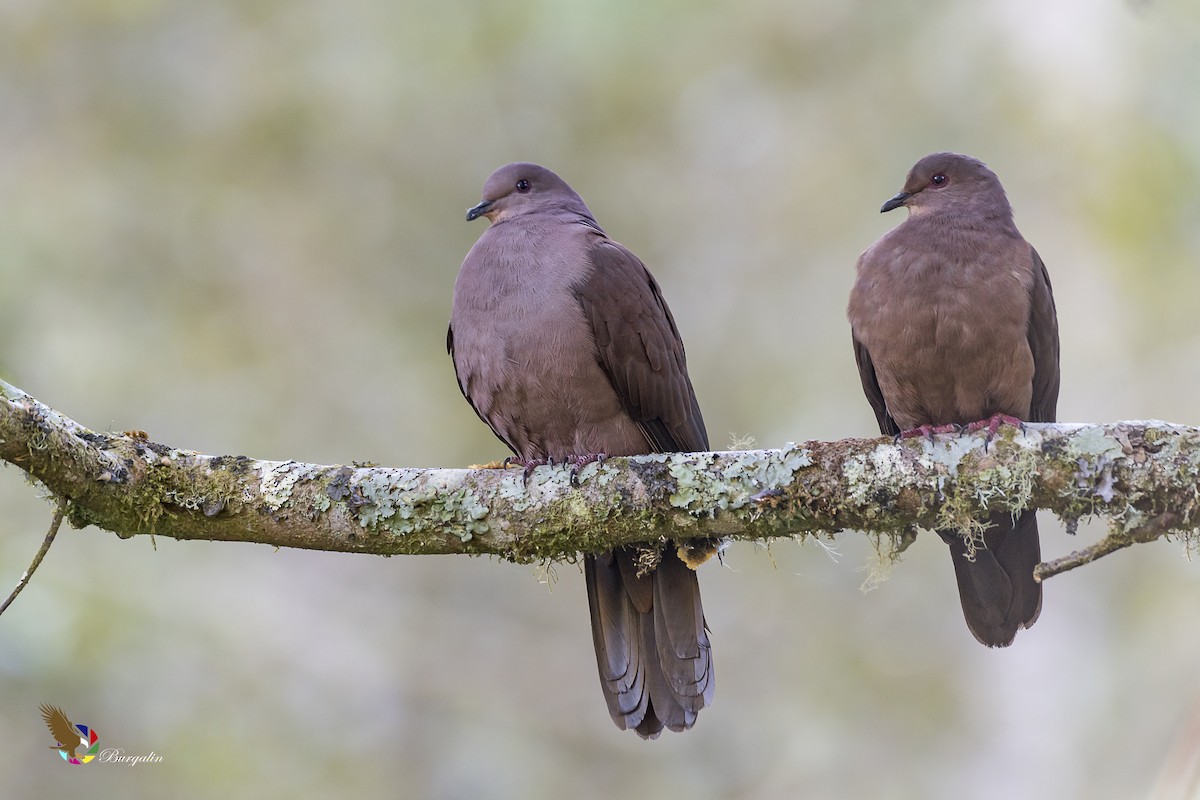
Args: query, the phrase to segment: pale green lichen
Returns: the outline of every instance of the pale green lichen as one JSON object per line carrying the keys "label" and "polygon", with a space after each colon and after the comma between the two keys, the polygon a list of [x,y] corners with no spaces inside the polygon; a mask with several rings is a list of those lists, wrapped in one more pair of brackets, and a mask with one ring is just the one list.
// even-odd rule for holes
{"label": "pale green lichen", "polygon": [[515,475],[509,474],[502,477],[497,494],[500,499],[507,501],[514,511],[521,512],[527,509],[532,501],[524,483],[522,474],[518,471]]}
{"label": "pale green lichen", "polygon": [[[364,501],[357,511],[360,525],[365,528],[380,528],[385,520],[394,520],[385,526],[396,533],[408,533],[413,527],[407,521],[413,518],[416,506],[423,498],[415,491],[418,487],[418,476],[410,470],[375,469],[361,471],[352,483],[353,489]],[[425,499],[434,498],[435,491],[426,489]]]}
{"label": "pale green lichen", "polygon": [[672,506],[687,510],[694,515],[711,514],[718,510],[737,510],[749,504],[753,496],[763,491],[787,485],[796,471],[812,463],[810,451],[794,444],[779,451],[752,451],[728,452],[721,455],[722,465],[718,475],[714,477],[706,471],[717,457],[712,455],[698,457],[694,454],[673,457],[668,460],[668,470],[675,482],[675,490],[669,497]]}
{"label": "pale green lichen", "polygon": [[1123,454],[1122,445],[1113,438],[1107,435],[1102,427],[1091,427],[1069,439],[1068,454],[1077,457],[1092,457],[1103,456],[1115,458]]}
{"label": "pale green lichen", "polygon": [[383,470],[363,470],[352,485],[365,502],[356,511],[362,528],[386,531],[398,535],[410,534],[418,530],[446,529],[465,542],[477,535],[486,533],[489,529],[486,519],[491,509],[472,488],[462,487],[452,490],[451,486],[461,483],[461,470],[451,470],[422,474],[419,470],[405,469]]}
{"label": "pale green lichen", "polygon": [[1123,514],[1114,519],[1114,524],[1118,526],[1122,531],[1127,533],[1142,527],[1146,521],[1146,515],[1132,506],[1127,506]]}
{"label": "pale green lichen", "polygon": [[260,494],[264,506],[271,511],[278,511],[290,500],[293,489],[297,482],[315,477],[320,469],[315,465],[289,461],[287,462],[263,462],[259,472]]}
{"label": "pale green lichen", "polygon": [[886,484],[889,491],[893,492],[906,482],[911,472],[903,450],[890,443],[881,443],[869,452],[852,456],[844,461],[842,471],[850,489],[847,495],[847,502],[862,507],[868,516],[877,517],[882,513],[872,501],[872,495],[877,492],[880,483]]}
{"label": "pale green lichen", "polygon": [[668,470],[676,485],[676,490],[669,498],[673,507],[700,510],[710,509],[713,507],[706,503],[706,489],[710,488],[712,481],[704,471],[711,462],[709,457],[700,457],[702,462],[699,467],[691,462],[692,456],[680,454],[668,458]]}
{"label": "pale green lichen", "polygon": [[928,464],[945,467],[950,476],[957,476],[959,467],[965,457],[976,450],[980,443],[980,438],[972,436],[945,436],[931,440],[923,437],[921,455],[923,460]]}
{"label": "pale green lichen", "polygon": [[595,461],[586,465],[578,472],[577,481],[581,483],[588,481],[595,481],[600,485],[608,485],[612,480],[620,475],[620,471],[605,465],[599,461]]}

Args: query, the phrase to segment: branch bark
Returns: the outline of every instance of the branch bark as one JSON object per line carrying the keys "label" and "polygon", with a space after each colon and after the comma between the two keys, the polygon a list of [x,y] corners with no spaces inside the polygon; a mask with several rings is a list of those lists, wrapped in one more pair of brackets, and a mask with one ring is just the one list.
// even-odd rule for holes
{"label": "branch bark", "polygon": [[153,442],[142,432],[107,434],[92,431],[0,380],[0,458],[23,469],[68,503],[67,519],[75,528],[92,524],[125,538],[138,534],[375,554],[490,554],[517,561],[560,559],[634,543],[832,534],[849,528],[891,538],[891,552],[900,552],[918,527],[980,531],[978,519],[997,509],[1050,508],[1072,529],[1082,517],[1101,516],[1111,523],[1106,539],[1081,553],[1038,568],[1043,578],[1134,543],[1174,536],[1197,542],[1197,499],[1200,495],[1200,429],[1153,421],[1106,424],[1029,424],[1024,431],[1005,429],[989,444],[980,434],[894,441],[890,438],[791,443],[780,449],[612,458],[584,467],[575,486],[566,467],[539,467],[523,482],[521,470],[388,468],[254,460],[240,455],[210,456]]}

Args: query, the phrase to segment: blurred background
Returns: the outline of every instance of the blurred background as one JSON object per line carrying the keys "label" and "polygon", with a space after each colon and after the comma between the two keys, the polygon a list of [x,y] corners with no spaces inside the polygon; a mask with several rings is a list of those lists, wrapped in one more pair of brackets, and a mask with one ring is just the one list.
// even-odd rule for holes
{"label": "blurred background", "polygon": [[[1051,269],[1062,334],[1061,420],[1162,419],[1200,425],[1200,6],[1186,0],[797,1],[702,2],[626,0],[204,2],[7,0],[0,12],[0,376],[95,430],[145,429],[154,440],[209,453],[336,463],[456,467],[506,454],[460,396],[443,346],[455,272],[485,223],[462,220],[491,170],[515,159],[551,166],[579,191],[608,231],[640,255],[658,277],[688,346],[690,370],[715,446],[749,435],[761,446],[874,434],[875,422],[858,384],[844,312],[857,254],[903,217],[877,213],[920,155],[949,148],[983,158],[1004,181],[1020,227]],[[866,538],[849,532],[832,544],[737,545],[700,575],[716,654],[717,699],[693,731],[647,743],[612,726],[598,686],[580,570],[569,564],[548,570],[459,557],[375,558],[135,537],[65,530],[31,585],[0,622],[0,794],[33,799],[87,790],[101,797],[624,797],[1120,798],[1148,796],[1195,719],[1200,692],[1200,567],[1170,542],[1134,548],[1048,582],[1042,619],[1002,652],[979,647],[962,622],[946,546],[923,535],[879,589],[861,591],[873,557]],[[0,474],[0,594],[14,585],[41,541],[51,509],[16,468]],[[128,754],[161,754],[158,765],[66,767],[49,748],[37,704],[54,703]],[[1042,521],[1044,556],[1060,556],[1100,534],[1087,526],[1072,540],[1052,517]]]}

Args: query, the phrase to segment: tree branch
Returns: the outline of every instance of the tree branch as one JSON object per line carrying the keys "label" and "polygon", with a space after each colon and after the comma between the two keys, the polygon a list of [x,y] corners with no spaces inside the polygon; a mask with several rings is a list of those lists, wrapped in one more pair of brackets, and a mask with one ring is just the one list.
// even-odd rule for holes
{"label": "tree branch", "polygon": [[0,616],[4,613],[28,584],[55,540],[58,531],[64,518],[67,502],[60,498],[43,542],[33,559],[30,566],[22,575],[14,588],[0,606]]}
{"label": "tree branch", "polygon": [[893,552],[901,550],[916,528],[954,528],[979,533],[981,517],[994,510],[1051,509],[1073,530],[1080,518],[1096,515],[1110,520],[1109,536],[1090,549],[1039,568],[1039,577],[1049,576],[1130,544],[1175,535],[1196,541],[1200,430],[1161,422],[1122,422],[1105,425],[1031,424],[1023,431],[1005,428],[989,445],[980,434],[897,441],[883,438],[789,444],[781,449],[611,458],[582,469],[575,486],[566,467],[540,467],[524,482],[520,470],[383,468],[253,460],[244,456],[209,456],[152,442],[143,432],[95,433],[0,380],[0,458],[20,467],[68,502],[68,521],[76,527],[92,524],[126,537],[138,534],[375,554],[491,554],[517,561],[559,559],[625,544],[727,537],[746,539],[825,534],[851,529],[893,537]]}

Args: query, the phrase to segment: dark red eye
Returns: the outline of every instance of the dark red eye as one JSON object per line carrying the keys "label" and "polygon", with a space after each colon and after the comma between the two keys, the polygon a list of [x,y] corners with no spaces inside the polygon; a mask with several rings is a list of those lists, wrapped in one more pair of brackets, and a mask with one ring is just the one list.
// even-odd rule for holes
{"label": "dark red eye", "polygon": [[516,190],[520,193],[526,193],[530,190],[531,186],[528,180],[522,179],[516,182],[515,186]]}
{"label": "dark red eye", "polygon": [[931,179],[931,185],[935,187],[940,187],[946,184],[947,180],[946,176],[943,174],[935,174]]}

